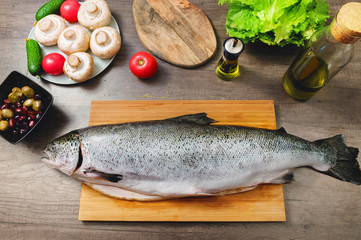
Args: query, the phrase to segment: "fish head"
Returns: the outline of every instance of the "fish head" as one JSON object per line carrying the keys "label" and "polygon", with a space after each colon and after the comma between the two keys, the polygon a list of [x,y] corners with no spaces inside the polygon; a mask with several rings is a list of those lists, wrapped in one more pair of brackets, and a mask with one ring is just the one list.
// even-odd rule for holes
{"label": "fish head", "polygon": [[70,176],[82,163],[81,141],[79,133],[73,131],[56,139],[50,143],[45,147],[44,152],[47,154],[48,158],[44,157],[41,160],[47,165],[52,168],[57,169],[62,172]]}

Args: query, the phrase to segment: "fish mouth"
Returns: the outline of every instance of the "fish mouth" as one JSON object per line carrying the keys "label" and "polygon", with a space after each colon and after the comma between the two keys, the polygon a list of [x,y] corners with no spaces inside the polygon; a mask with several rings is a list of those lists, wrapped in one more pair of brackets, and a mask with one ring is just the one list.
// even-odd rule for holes
{"label": "fish mouth", "polygon": [[54,158],[52,157],[50,153],[45,150],[44,151],[44,152],[46,156],[43,156],[41,159],[42,162],[49,167],[54,168],[54,169],[58,167],[56,163]]}
{"label": "fish mouth", "polygon": [[42,157],[41,160],[44,164],[53,169],[60,170],[58,171],[62,172],[67,175],[70,176],[73,174],[73,170],[72,170],[68,168],[64,167],[66,165],[63,163],[60,162],[62,161],[57,161],[50,153],[44,150],[44,151],[47,155],[47,157]]}
{"label": "fish mouth", "polygon": [[78,158],[75,167],[67,166],[68,162],[68,159],[64,159],[64,161],[63,161],[52,154],[51,150],[49,151],[46,149],[42,150],[45,154],[41,157],[41,161],[50,168],[58,170],[69,176],[70,176],[75,172],[82,166],[83,160],[83,153],[81,147],[82,146],[79,146],[78,153]]}

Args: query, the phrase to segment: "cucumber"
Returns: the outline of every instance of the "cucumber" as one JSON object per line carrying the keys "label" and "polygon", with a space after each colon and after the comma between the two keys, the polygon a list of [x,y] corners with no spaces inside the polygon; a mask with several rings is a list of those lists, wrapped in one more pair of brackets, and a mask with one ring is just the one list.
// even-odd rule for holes
{"label": "cucumber", "polygon": [[41,49],[37,41],[36,41],[32,39],[26,39],[26,45],[27,59],[28,71],[34,76],[38,75],[41,72],[42,68],[42,56]]}
{"label": "cucumber", "polygon": [[38,10],[35,17],[36,21],[38,21],[45,17],[45,16],[59,12],[59,10],[61,6],[64,1],[65,0],[52,0],[46,3],[38,9]]}

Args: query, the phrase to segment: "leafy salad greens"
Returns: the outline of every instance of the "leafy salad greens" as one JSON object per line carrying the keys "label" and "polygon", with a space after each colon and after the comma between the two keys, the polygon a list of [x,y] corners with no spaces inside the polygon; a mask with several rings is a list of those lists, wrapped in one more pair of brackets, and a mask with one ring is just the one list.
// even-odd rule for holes
{"label": "leafy salad greens", "polygon": [[229,10],[227,15],[226,26],[227,34],[233,37],[237,37],[243,40],[245,43],[259,40],[269,45],[273,45],[284,46],[288,44],[294,44],[298,46],[303,46],[310,38],[315,31],[324,26],[329,15],[329,6],[325,0],[219,0],[217,4],[223,4],[228,3]]}

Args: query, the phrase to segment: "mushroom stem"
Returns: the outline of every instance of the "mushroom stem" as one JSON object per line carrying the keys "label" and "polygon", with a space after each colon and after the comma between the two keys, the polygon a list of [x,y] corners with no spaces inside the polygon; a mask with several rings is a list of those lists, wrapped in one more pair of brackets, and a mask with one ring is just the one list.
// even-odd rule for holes
{"label": "mushroom stem", "polygon": [[108,40],[108,35],[103,31],[99,31],[101,32],[98,32],[96,36],[96,40],[97,44],[102,45],[104,45]]}
{"label": "mushroom stem", "polygon": [[93,13],[97,11],[98,8],[97,5],[91,2],[89,2],[88,4],[87,2],[86,8],[89,13]]}
{"label": "mushroom stem", "polygon": [[74,67],[78,67],[80,64],[80,60],[77,56],[73,55],[72,55],[68,57],[68,62],[70,66]]}
{"label": "mushroom stem", "polygon": [[44,19],[42,20],[44,21],[40,21],[39,24],[39,29],[42,31],[48,31],[52,25],[52,21],[50,19],[46,18]]}
{"label": "mushroom stem", "polygon": [[70,29],[72,30],[68,30],[64,32],[64,37],[68,40],[73,40],[77,37],[74,35],[76,35],[74,30]]}

